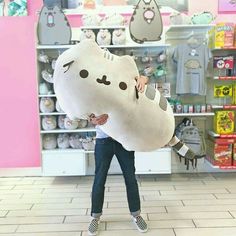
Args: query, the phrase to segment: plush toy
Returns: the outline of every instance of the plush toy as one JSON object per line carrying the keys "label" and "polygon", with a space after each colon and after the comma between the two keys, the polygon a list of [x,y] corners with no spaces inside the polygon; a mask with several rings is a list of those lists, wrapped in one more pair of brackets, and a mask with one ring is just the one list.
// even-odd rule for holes
{"label": "plush toy", "polygon": [[215,18],[211,12],[206,12],[208,11],[200,13],[194,14],[191,18],[192,25],[193,24],[210,24]]}
{"label": "plush toy", "polygon": [[85,29],[81,31],[80,40],[81,41],[85,39],[91,39],[95,41],[96,36],[94,32],[92,31],[94,30],[89,29]]}
{"label": "plush toy", "polygon": [[85,26],[97,26],[101,25],[102,18],[99,15],[95,14],[84,14],[82,17],[82,24]]}
{"label": "plush toy", "polygon": [[49,97],[44,97],[40,99],[40,111],[44,113],[49,113],[54,111],[55,109],[55,103],[53,99]]}
{"label": "plush toy", "polygon": [[83,147],[82,148],[81,136],[77,134],[71,134],[69,138],[69,142],[71,147],[74,149],[82,149]]}
{"label": "plush toy", "polygon": [[111,43],[111,33],[106,29],[100,29],[97,35],[97,43],[100,45],[110,45]]}
{"label": "plush toy", "polygon": [[51,83],[53,83],[53,77],[52,73],[48,72],[50,71],[45,70],[44,69],[41,73],[43,79],[48,82]]}
{"label": "plush toy", "polygon": [[78,128],[78,121],[76,120],[72,120],[67,117],[64,119],[64,123],[65,129],[72,130],[74,130]]}
{"label": "plush toy", "polygon": [[39,88],[39,94],[43,95],[47,95],[48,94],[50,90],[48,84],[46,83],[40,83]]}
{"label": "plush toy", "polygon": [[135,8],[130,20],[129,26],[129,30],[131,38],[134,42],[138,43],[142,43],[152,41],[160,41],[163,30],[163,27],[161,15],[159,8],[155,0],[151,0],[147,1],[145,0],[139,0],[139,1]]}
{"label": "plush toy", "polygon": [[124,17],[121,15],[116,13],[112,13],[107,15],[103,18],[102,23],[102,25],[105,26],[121,26],[125,25],[126,21]]}
{"label": "plush toy", "polygon": [[191,24],[191,20],[190,17],[183,13],[177,12],[175,12],[171,14],[170,17],[170,22],[172,25],[176,25]]}
{"label": "plush toy", "polygon": [[112,41],[113,45],[124,45],[126,41],[126,34],[124,29],[114,29],[112,33]]}
{"label": "plush toy", "polygon": [[57,139],[55,134],[45,134],[43,137],[43,147],[45,150],[49,150],[56,149],[57,145]]}
{"label": "plush toy", "polygon": [[45,130],[51,130],[56,129],[57,125],[56,118],[55,116],[44,116],[42,119],[42,128]]}
{"label": "plush toy", "polygon": [[87,138],[82,138],[81,141],[83,149],[89,151],[94,150],[95,146],[95,139],[94,141],[92,137],[85,137]]}
{"label": "plush toy", "polygon": [[65,129],[65,124],[64,126],[65,121],[64,121],[66,117],[65,115],[59,115],[58,118],[58,127],[61,129]]}
{"label": "plush toy", "polygon": [[57,142],[58,148],[62,149],[66,149],[70,147],[69,138],[69,134],[65,133],[63,134],[59,134],[57,137]]}
{"label": "plush toy", "polygon": [[88,120],[84,119],[81,119],[77,120],[78,124],[78,128],[86,128],[88,125]]}
{"label": "plush toy", "polygon": [[85,40],[73,46],[58,57],[54,74],[54,89],[59,103],[61,107],[71,119],[80,118],[85,118],[92,113],[96,115],[104,114],[108,114],[109,118],[105,124],[101,126],[102,130],[122,144],[127,150],[144,151],[149,151],[157,149],[166,145],[171,139],[174,133],[175,122],[172,109],[165,98],[156,90],[151,86],[146,86],[144,93],[138,93],[136,89],[136,83],[134,78],[139,75],[135,62],[130,56],[118,56],[111,54],[109,51],[101,49],[93,40]]}

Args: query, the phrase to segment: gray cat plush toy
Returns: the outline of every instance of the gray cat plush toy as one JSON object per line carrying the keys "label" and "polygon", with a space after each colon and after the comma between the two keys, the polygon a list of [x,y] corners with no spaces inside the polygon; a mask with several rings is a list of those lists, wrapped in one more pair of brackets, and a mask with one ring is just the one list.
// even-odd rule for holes
{"label": "gray cat plush toy", "polygon": [[56,129],[57,125],[56,118],[55,116],[44,116],[42,119],[42,128],[45,130],[52,130]]}
{"label": "gray cat plush toy", "polygon": [[61,129],[65,129],[64,121],[66,117],[65,115],[59,115],[58,118],[58,127]]}
{"label": "gray cat plush toy", "polygon": [[57,145],[57,140],[55,134],[45,134],[43,137],[43,148],[47,150],[56,149]]}
{"label": "gray cat plush toy", "polygon": [[129,23],[129,28],[131,39],[137,43],[142,43],[148,41],[158,41],[161,39],[161,35],[163,30],[162,18],[160,13],[159,8],[155,0],[140,0],[136,6]]}
{"label": "gray cat plush toy", "polygon": [[37,27],[37,31],[39,44],[49,45],[62,44],[70,44],[71,40],[71,28],[68,21],[66,17],[62,11],[58,6],[50,7],[44,6],[41,10]]}
{"label": "gray cat plush toy", "polygon": [[40,111],[44,113],[49,113],[54,111],[55,109],[55,103],[53,99],[49,97],[43,97],[42,99],[41,97],[40,104]]}
{"label": "gray cat plush toy", "polygon": [[78,121],[76,120],[70,120],[67,116],[64,120],[64,123],[65,129],[70,130],[74,130],[78,128]]}
{"label": "gray cat plush toy", "polygon": [[83,147],[82,148],[81,136],[77,134],[72,134],[69,139],[70,146],[74,149],[82,149]]}
{"label": "gray cat plush toy", "polygon": [[57,142],[58,148],[62,149],[66,149],[70,147],[69,140],[69,134],[63,133],[65,134],[59,134],[57,138]]}

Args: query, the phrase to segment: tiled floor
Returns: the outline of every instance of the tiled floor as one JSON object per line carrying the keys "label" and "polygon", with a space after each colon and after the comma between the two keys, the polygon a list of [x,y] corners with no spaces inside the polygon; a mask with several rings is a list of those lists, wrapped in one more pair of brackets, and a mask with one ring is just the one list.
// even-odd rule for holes
{"label": "tiled floor", "polygon": [[[149,236],[236,236],[236,173],[223,173],[219,174],[183,174],[138,176],[142,206],[142,215],[147,220],[149,227],[149,231],[144,235]],[[21,177],[17,178],[0,178],[0,236],[83,236],[87,235],[87,228],[89,220],[90,208],[90,194],[93,177]],[[125,188],[122,176],[113,176],[108,177],[106,188],[104,207],[104,211],[99,236],[131,236],[140,235],[132,223],[128,212]]]}

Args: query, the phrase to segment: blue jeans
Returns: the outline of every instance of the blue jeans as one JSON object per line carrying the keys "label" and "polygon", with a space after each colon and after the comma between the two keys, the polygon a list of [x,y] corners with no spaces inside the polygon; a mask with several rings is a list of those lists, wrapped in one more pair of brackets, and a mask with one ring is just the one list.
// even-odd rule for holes
{"label": "blue jeans", "polygon": [[95,176],[92,191],[92,203],[91,216],[96,217],[101,217],[104,200],[104,196],[105,184],[108,172],[113,155],[116,155],[117,158],[124,176],[126,188],[128,203],[130,212],[134,216],[140,214],[140,200],[138,186],[137,181],[135,176],[134,153],[133,151],[129,151],[125,150],[121,144],[111,138],[103,138],[99,139],[96,139],[95,154]]}

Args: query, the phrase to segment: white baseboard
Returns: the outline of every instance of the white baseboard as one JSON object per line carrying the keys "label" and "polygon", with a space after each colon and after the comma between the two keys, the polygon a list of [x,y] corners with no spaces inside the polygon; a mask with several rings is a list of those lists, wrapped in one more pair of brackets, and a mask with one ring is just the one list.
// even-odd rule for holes
{"label": "white baseboard", "polygon": [[0,177],[7,177],[28,176],[42,176],[42,171],[41,167],[31,167],[27,168],[0,168]]}

